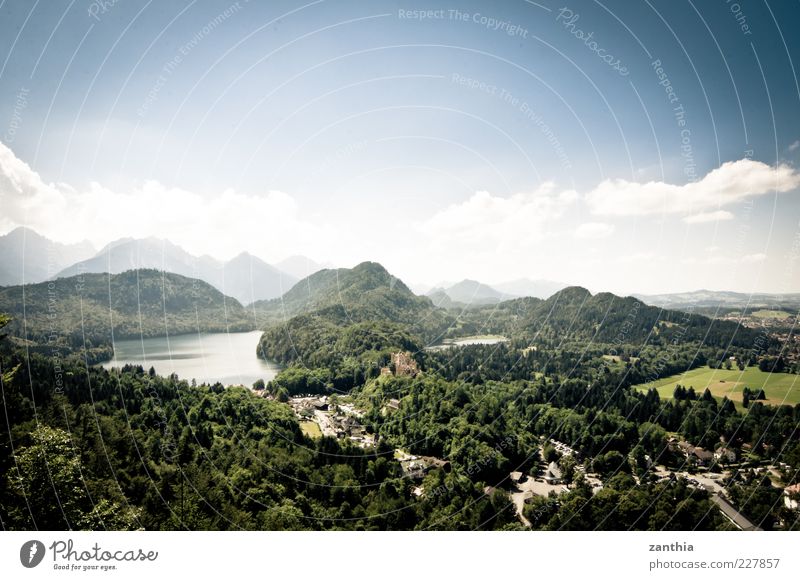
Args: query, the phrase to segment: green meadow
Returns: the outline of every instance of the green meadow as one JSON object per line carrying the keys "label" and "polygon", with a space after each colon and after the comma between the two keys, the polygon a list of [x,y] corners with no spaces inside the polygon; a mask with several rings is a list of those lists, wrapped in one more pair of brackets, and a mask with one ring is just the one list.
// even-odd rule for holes
{"label": "green meadow", "polygon": [[770,373],[761,371],[756,367],[747,367],[744,371],[719,369],[713,369],[702,367],[683,373],[663,378],[653,382],[635,386],[640,390],[645,391],[655,387],[663,400],[672,398],[675,387],[679,384],[687,388],[692,387],[700,396],[707,387],[715,398],[721,399],[726,396],[740,408],[742,403],[742,391],[745,386],[751,389],[763,389],[767,397],[763,404],[776,405],[785,404],[794,405],[800,403],[800,375],[784,373]]}

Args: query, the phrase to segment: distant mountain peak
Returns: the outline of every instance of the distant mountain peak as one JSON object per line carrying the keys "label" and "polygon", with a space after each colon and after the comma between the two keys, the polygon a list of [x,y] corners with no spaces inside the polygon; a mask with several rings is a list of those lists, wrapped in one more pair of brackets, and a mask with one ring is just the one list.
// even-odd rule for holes
{"label": "distant mountain peak", "polygon": [[243,252],[228,262],[221,262],[209,256],[196,257],[169,240],[153,236],[145,238],[121,238],[110,243],[93,257],[74,264],[58,273],[62,277],[74,275],[79,271],[86,273],[105,273],[118,274],[128,270],[153,268],[205,281],[220,291],[235,298],[243,304],[248,304],[258,300],[274,298],[281,295],[297,281],[296,277],[285,273],[247,252]]}
{"label": "distant mountain peak", "polygon": [[64,244],[51,240],[26,226],[19,226],[5,235],[0,236],[0,286],[37,283],[46,280],[67,266],[94,254],[96,250],[88,240],[72,244]]}
{"label": "distant mountain peak", "polygon": [[575,300],[584,300],[592,297],[591,292],[586,288],[579,286],[569,286],[555,293],[549,300],[552,301]]}
{"label": "distant mountain peak", "polygon": [[453,302],[466,305],[476,305],[495,304],[514,297],[499,291],[492,287],[472,279],[465,279],[446,288],[435,288],[428,292],[426,295],[434,297],[437,304],[448,304],[442,298],[443,294]]}
{"label": "distant mountain peak", "polygon": [[302,279],[324,269],[329,269],[333,266],[329,264],[321,264],[305,256],[299,255],[293,255],[276,263],[275,267],[281,271],[293,276],[298,279]]}

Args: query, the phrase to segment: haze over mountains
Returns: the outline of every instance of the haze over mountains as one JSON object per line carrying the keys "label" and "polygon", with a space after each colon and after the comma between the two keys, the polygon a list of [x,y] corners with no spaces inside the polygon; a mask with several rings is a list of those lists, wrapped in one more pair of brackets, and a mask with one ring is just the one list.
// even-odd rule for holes
{"label": "haze over mountains", "polygon": [[18,227],[0,238],[0,286],[18,285],[24,283],[30,284],[44,281],[52,277],[69,265],[94,255],[97,250],[88,242],[67,245],[55,242],[28,228]]}
{"label": "haze over mountains", "polygon": [[135,269],[155,269],[205,281],[224,294],[235,298],[242,304],[278,297],[292,287],[300,279],[319,269],[320,265],[302,256],[295,256],[283,261],[289,270],[302,274],[297,275],[269,264],[245,251],[226,263],[207,256],[195,256],[167,240],[152,237],[144,239],[123,238],[110,243],[98,252],[87,242],[71,245],[66,245],[51,241],[28,228],[18,228],[4,236],[0,236],[0,287],[25,283],[32,284],[52,279],[90,273],[107,273],[116,274]]}
{"label": "haze over mountains", "polygon": [[436,305],[445,308],[462,308],[468,306],[495,304],[518,297],[530,297],[546,299],[569,285],[560,282],[522,278],[512,281],[491,285],[487,285],[475,280],[466,279],[446,287],[436,287],[425,293]]}
{"label": "haze over mountains", "polygon": [[[29,228],[19,227],[0,238],[0,286],[31,284],[81,273],[107,273],[116,274],[135,269],[155,269],[204,281],[226,295],[234,298],[244,305],[254,304],[261,312],[269,311],[270,318],[276,314],[275,305],[265,306],[264,302],[283,297],[297,282],[324,270],[332,273],[344,271],[299,255],[292,256],[272,265],[245,251],[228,261],[220,261],[208,256],[195,256],[168,240],[152,237],[143,239],[123,238],[110,243],[98,252],[90,243],[64,244],[52,241]],[[521,297],[547,299],[569,285],[553,280],[521,278],[516,280],[490,285],[469,278],[456,283],[444,283],[423,293],[439,308],[458,309],[496,304]],[[718,291],[699,290],[691,292],[653,295],[632,294],[648,305],[679,309],[691,307],[712,308],[800,308],[800,294],[752,294]]]}
{"label": "haze over mountains", "polygon": [[293,255],[275,264],[277,269],[298,279],[303,279],[323,269],[329,269],[335,267],[328,263],[319,263],[305,256]]}
{"label": "haze over mountains", "polygon": [[678,309],[690,307],[707,308],[747,308],[751,310],[762,308],[769,309],[800,309],[800,293],[773,294],[759,293],[750,294],[736,292],[722,291],[698,290],[696,291],[670,294],[650,295],[633,295],[644,302],[651,305]]}
{"label": "haze over mountains", "polygon": [[56,277],[74,276],[80,272],[117,274],[133,269],[152,268],[202,280],[210,284],[226,295],[236,298],[241,304],[248,304],[257,300],[278,297],[297,282],[297,278],[279,270],[251,254],[243,253],[226,262],[221,262],[208,256],[195,257],[167,240],[152,238],[139,240],[128,238],[110,243],[92,258],[76,263],[61,271]]}

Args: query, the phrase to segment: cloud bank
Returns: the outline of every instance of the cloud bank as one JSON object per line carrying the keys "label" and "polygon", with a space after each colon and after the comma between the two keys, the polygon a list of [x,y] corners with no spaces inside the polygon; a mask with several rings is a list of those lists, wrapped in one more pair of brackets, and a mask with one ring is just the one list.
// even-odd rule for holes
{"label": "cloud bank", "polygon": [[[645,183],[632,182],[622,179],[605,180],[586,195],[586,202],[594,214],[608,216],[640,216],[660,214],[699,214],[741,201],[747,198],[775,192],[782,193],[790,191],[800,186],[800,173],[790,166],[783,164],[773,167],[761,162],[747,159],[727,162],[705,175],[701,180],[683,185],[677,185],[653,181]],[[696,217],[694,223],[713,220],[717,218]]]}
{"label": "cloud bank", "polygon": [[302,219],[298,205],[290,195],[279,191],[269,191],[261,195],[247,195],[230,189],[212,197],[150,181],[127,192],[113,191],[93,182],[86,191],[79,191],[66,184],[47,183],[5,145],[0,142],[0,205],[4,208],[0,220],[0,228],[7,230],[16,225],[26,225],[58,241],[68,243],[87,239],[98,247],[121,237],[166,237],[195,254],[208,254],[218,258],[229,258],[245,249],[266,259],[283,258],[283,249],[290,245],[295,253],[320,249],[329,235],[329,226],[319,226]]}

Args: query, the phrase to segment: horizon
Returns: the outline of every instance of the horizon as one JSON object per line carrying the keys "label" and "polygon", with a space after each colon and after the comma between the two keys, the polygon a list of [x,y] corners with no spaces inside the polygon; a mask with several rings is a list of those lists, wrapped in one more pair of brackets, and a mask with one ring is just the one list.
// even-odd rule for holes
{"label": "horizon", "polygon": [[[456,280],[441,280],[435,284],[421,283],[417,281],[409,281],[392,273],[391,268],[386,267],[380,259],[367,259],[351,265],[325,265],[307,276],[323,270],[352,269],[364,263],[375,263],[384,268],[388,273],[402,282],[417,296],[427,296],[435,290],[448,290],[454,286],[465,282],[476,283],[487,287],[491,290],[506,296],[508,300],[530,296],[501,291],[497,287],[519,282],[548,283],[560,285],[564,288],[582,288],[587,290],[593,295],[606,292],[610,292],[621,297],[653,297],[707,292],[718,293],[732,293],[752,296],[759,295],[784,296],[800,294],[800,292],[738,292],[734,290],[724,289],[699,288],[669,292],[646,293],[634,291],[620,292],[613,292],[607,289],[590,287],[584,284],[537,278],[518,278],[510,280],[491,281],[479,280],[469,276]],[[134,238],[126,237],[111,241],[99,249],[93,246],[87,239],[75,244],[87,243],[91,245],[94,251],[93,257],[100,255],[110,246],[119,242],[132,242],[153,241],[161,243],[168,243],[197,259],[210,258],[214,260],[221,266],[242,256],[257,257],[244,250],[228,260],[219,260],[207,255],[196,256],[167,238],[149,236],[145,238]],[[296,279],[295,284],[303,280],[279,268],[281,263],[296,258],[317,262],[308,256],[296,254],[284,258],[274,263],[264,262],[277,270]],[[42,237],[50,242],[54,242],[28,226],[17,226],[10,231],[0,234],[0,239],[17,230],[26,230]],[[153,269],[169,272],[169,270],[147,266],[125,270]],[[61,272],[47,279],[56,279]],[[36,284],[40,282],[29,282],[24,285]],[[555,290],[551,295],[557,294],[561,290]],[[186,277],[182,274],[170,272]]]}

